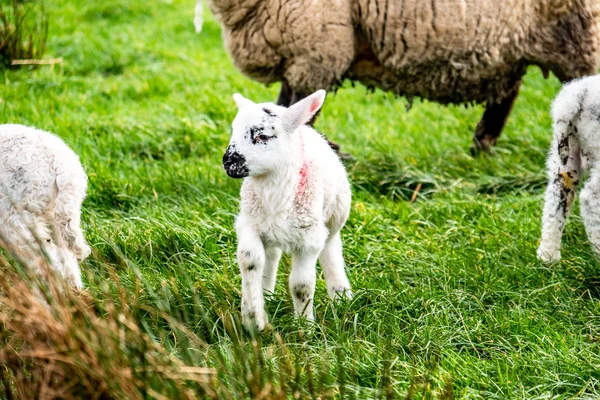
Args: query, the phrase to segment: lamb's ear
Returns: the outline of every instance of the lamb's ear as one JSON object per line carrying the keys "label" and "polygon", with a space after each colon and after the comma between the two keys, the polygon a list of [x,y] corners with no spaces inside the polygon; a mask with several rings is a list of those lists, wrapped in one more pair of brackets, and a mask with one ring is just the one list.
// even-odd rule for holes
{"label": "lamb's ear", "polygon": [[245,106],[250,105],[255,103],[248,99],[247,99],[240,94],[239,93],[235,93],[233,96],[233,100],[234,100],[239,110]]}
{"label": "lamb's ear", "polygon": [[291,133],[301,126],[307,124],[320,109],[325,101],[326,94],[326,90],[319,90],[288,108],[283,115],[282,121],[286,130]]}

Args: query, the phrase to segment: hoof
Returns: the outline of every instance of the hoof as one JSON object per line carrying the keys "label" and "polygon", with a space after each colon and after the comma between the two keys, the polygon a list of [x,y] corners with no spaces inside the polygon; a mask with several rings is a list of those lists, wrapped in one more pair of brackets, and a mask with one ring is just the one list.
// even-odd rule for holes
{"label": "hoof", "polygon": [[353,294],[350,288],[348,287],[342,287],[338,288],[333,288],[331,297],[333,301],[339,301],[343,299],[348,300],[352,300],[353,296]]}
{"label": "hoof", "polygon": [[242,323],[245,329],[250,332],[263,332],[268,325],[268,319],[266,314],[263,310],[262,312],[252,312],[242,313]]}
{"label": "hoof", "polygon": [[538,248],[537,252],[537,256],[539,260],[545,263],[555,263],[560,261],[561,259],[561,252],[556,250],[547,250],[540,248]]}
{"label": "hoof", "polygon": [[482,153],[493,154],[492,150],[496,143],[497,138],[492,138],[485,135],[482,139],[478,139],[475,135],[473,138],[473,142],[470,148],[470,152],[473,157]]}

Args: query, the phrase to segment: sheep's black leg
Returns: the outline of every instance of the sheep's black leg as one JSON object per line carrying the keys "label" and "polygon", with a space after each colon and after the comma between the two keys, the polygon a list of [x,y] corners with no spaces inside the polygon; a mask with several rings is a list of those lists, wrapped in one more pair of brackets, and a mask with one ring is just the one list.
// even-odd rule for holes
{"label": "sheep's black leg", "polygon": [[520,84],[520,81],[516,86],[511,96],[506,98],[499,103],[487,104],[482,118],[476,128],[471,149],[471,154],[474,155],[478,153],[482,150],[490,153],[492,147],[496,144],[497,139],[500,135],[505,125],[514,103],[518,95]]}
{"label": "sheep's black leg", "polygon": [[283,80],[282,82],[280,91],[279,96],[277,100],[277,105],[282,105],[280,106],[288,107],[292,104],[291,99],[292,101],[293,91],[287,81]]}

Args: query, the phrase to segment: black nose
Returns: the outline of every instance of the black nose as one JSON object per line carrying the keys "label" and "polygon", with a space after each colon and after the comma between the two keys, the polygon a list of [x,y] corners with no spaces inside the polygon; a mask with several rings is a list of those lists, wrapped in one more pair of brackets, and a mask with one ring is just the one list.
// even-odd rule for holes
{"label": "black nose", "polygon": [[224,168],[228,175],[233,178],[242,178],[247,177],[249,173],[244,156],[239,153],[230,147],[227,148],[227,149],[223,157],[222,162]]}

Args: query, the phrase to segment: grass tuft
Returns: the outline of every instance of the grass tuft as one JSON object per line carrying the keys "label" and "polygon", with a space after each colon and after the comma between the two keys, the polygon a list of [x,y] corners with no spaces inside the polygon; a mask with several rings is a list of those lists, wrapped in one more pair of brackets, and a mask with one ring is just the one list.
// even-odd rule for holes
{"label": "grass tuft", "polygon": [[0,3],[0,69],[15,68],[12,62],[14,60],[36,60],[41,59],[45,52],[48,33],[48,15],[43,1],[39,0],[2,0]]}

